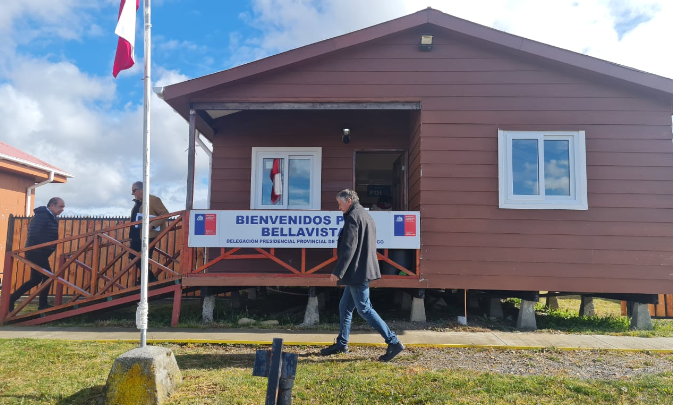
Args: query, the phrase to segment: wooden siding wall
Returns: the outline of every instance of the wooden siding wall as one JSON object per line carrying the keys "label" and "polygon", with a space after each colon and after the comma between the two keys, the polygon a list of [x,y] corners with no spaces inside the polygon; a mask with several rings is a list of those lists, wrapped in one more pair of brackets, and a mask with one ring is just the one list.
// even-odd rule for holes
{"label": "wooden siding wall", "polygon": [[[0,258],[4,259],[6,248],[6,240],[10,215],[25,215],[26,193],[26,189],[35,183],[33,177],[19,175],[0,171]],[[3,269],[0,265],[0,280],[2,279]],[[31,209],[33,205],[34,199],[31,199]]]}
{"label": "wooden siding wall", "polygon": [[[671,293],[673,286],[673,146],[671,142],[671,103],[631,91],[618,83],[564,70],[563,66],[522,59],[434,28],[435,44],[432,52],[417,51],[419,29],[396,35],[222,88],[193,101],[422,101],[422,112],[403,128],[414,127],[408,144],[410,151],[410,207],[422,211],[422,275],[429,287],[450,288],[538,290],[597,292]],[[547,210],[507,210],[498,208],[497,129],[532,130],[585,130],[586,134],[589,211]],[[323,206],[332,209],[330,198],[337,189],[350,185],[351,148],[387,146],[395,143],[382,135],[363,145],[355,129],[352,145],[339,145],[338,126],[328,128],[316,126],[307,139],[281,130],[298,116],[284,111],[275,121],[257,122],[258,131],[267,128],[265,134],[227,133],[215,137],[213,208],[248,208],[249,184],[249,148],[254,145],[303,146],[319,145],[324,147]],[[319,112],[303,116],[309,122],[319,122]],[[308,122],[294,123],[308,129]]]}
{"label": "wooden siding wall", "polygon": [[[325,210],[337,210],[335,194],[343,189],[353,187],[353,170],[354,154],[356,150],[385,149],[406,149],[408,143],[409,111],[363,111],[291,112],[268,111],[264,112],[240,112],[220,121],[217,135],[214,140],[213,168],[211,198],[211,209],[250,209],[251,159],[252,147],[322,147],[322,182],[321,207]],[[351,131],[351,142],[347,144],[342,143],[342,129],[348,127]]]}

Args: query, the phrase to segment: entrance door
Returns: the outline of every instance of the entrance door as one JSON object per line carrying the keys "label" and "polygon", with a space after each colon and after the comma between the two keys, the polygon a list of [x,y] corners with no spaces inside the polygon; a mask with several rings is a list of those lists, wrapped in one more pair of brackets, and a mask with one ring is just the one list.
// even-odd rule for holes
{"label": "entrance door", "polygon": [[374,211],[379,210],[390,211],[407,209],[406,187],[407,183],[405,166],[406,156],[406,151],[378,151],[374,152],[363,151],[355,153],[355,171],[354,175],[355,185],[355,191],[359,194],[361,205]]}

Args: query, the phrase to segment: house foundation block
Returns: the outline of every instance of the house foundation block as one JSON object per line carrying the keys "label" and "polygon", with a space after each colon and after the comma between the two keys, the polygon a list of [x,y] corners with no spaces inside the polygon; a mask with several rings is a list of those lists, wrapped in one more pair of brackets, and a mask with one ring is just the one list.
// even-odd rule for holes
{"label": "house foundation block", "polygon": [[632,307],[630,325],[630,329],[635,330],[652,330],[653,326],[651,321],[651,317],[648,304],[632,302]]}
{"label": "house foundation block", "polygon": [[502,309],[501,300],[498,298],[490,298],[489,307],[489,318],[494,319],[502,319],[503,317],[503,313]]}
{"label": "house foundation block", "polygon": [[304,319],[300,326],[306,327],[315,326],[319,324],[319,302],[318,297],[314,296],[309,296],[305,312]]}
{"label": "house foundation block", "polygon": [[422,322],[422,323],[426,322],[425,302],[424,298],[420,298],[414,297],[411,304],[411,312],[410,321],[413,322]]}
{"label": "house foundation block", "polygon": [[152,346],[133,349],[116,358],[108,377],[101,403],[105,405],[129,404],[140,405],[157,405],[165,403],[167,399],[182,383],[182,376],[172,351],[167,348]]}
{"label": "house foundation block", "polygon": [[202,313],[202,319],[203,323],[210,323],[214,322],[214,315],[215,303],[216,299],[215,295],[208,295],[203,298]]}
{"label": "house foundation block", "polygon": [[407,311],[411,309],[412,303],[412,298],[410,294],[406,292],[403,292],[402,296],[401,305],[401,310],[403,311]]}
{"label": "house foundation block", "polygon": [[553,296],[547,296],[546,299],[546,307],[551,310],[557,310],[559,309],[558,298],[559,297]]}
{"label": "house foundation block", "polygon": [[516,325],[517,329],[522,330],[535,330],[537,329],[534,309],[535,303],[534,301],[528,301],[523,299],[522,298]]}
{"label": "house foundation block", "polygon": [[582,296],[581,298],[581,302],[579,312],[579,316],[586,316],[591,317],[596,315],[594,306],[593,297]]}

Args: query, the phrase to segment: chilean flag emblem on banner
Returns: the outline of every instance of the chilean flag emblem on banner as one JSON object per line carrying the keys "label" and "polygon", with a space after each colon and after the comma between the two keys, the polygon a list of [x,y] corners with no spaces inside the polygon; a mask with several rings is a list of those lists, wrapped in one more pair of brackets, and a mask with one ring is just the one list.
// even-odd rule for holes
{"label": "chilean flag emblem on banner", "polygon": [[217,221],[216,214],[195,214],[194,223],[194,235],[202,235],[215,236],[217,233]]}
{"label": "chilean flag emblem on banner", "polygon": [[416,215],[394,215],[394,236],[416,236]]}

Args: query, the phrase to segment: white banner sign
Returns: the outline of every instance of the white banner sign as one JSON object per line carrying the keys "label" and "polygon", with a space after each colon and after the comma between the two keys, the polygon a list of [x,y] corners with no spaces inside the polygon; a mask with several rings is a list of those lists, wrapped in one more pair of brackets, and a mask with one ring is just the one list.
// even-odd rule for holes
{"label": "white banner sign", "polygon": [[[344,219],[341,211],[299,211],[261,210],[239,211],[217,210],[192,210],[190,214],[189,247],[230,247],[289,248],[336,248],[338,238]],[[377,247],[383,249],[420,249],[420,213],[416,211],[369,211],[376,224],[377,234]]]}

